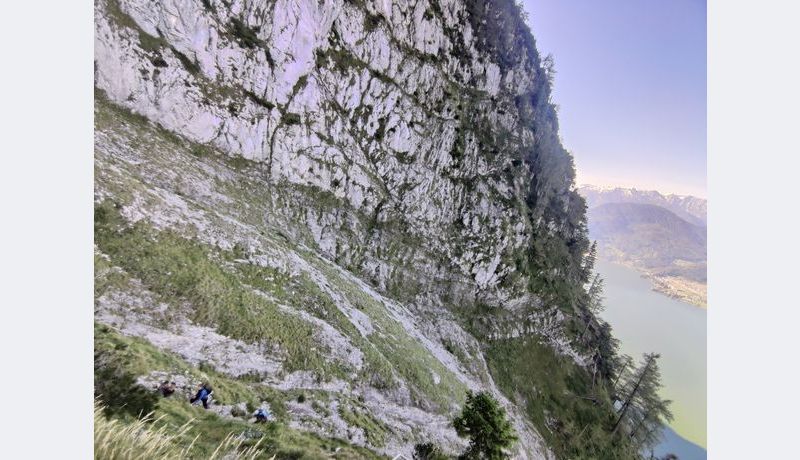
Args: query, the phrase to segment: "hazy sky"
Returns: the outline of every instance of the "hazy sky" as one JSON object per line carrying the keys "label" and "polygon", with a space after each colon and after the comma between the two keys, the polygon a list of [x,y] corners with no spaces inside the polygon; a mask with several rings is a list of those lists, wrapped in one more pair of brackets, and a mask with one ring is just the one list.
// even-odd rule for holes
{"label": "hazy sky", "polygon": [[524,0],[531,28],[542,56],[552,52],[556,68],[554,100],[559,106],[560,133],[567,148],[575,157],[579,183],[632,186],[674,193],[688,193],[706,197],[706,5],[704,0]]}

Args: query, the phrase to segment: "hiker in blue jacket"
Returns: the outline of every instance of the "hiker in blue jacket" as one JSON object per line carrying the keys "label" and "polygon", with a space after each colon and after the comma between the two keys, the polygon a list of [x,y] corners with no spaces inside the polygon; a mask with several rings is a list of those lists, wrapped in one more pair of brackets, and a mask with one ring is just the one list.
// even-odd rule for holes
{"label": "hiker in blue jacket", "polygon": [[255,419],[256,417],[255,423],[266,423],[268,420],[269,414],[264,408],[260,408],[256,411],[255,415]]}
{"label": "hiker in blue jacket", "polygon": [[190,399],[190,403],[195,404],[198,400],[202,402],[204,408],[208,410],[208,400],[211,395],[213,391],[211,387],[208,383],[203,383],[197,393],[194,397]]}

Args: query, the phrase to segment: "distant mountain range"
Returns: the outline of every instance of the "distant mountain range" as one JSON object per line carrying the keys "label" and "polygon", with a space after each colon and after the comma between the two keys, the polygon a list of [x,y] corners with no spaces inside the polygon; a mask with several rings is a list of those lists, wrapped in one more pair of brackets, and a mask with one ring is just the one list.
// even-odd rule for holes
{"label": "distant mountain range", "polygon": [[706,227],[706,200],[692,196],[664,195],[654,191],[642,191],[634,189],[581,186],[578,191],[587,199],[590,237],[597,241],[600,257],[634,267],[652,280],[656,289],[669,295],[700,306],[706,306],[706,250],[707,246]]}
{"label": "distant mountain range", "polygon": [[584,196],[590,209],[608,203],[635,203],[656,205],[665,208],[690,223],[702,226],[707,226],[707,199],[686,195],[678,195],[672,194],[664,195],[656,191],[644,191],[633,188],[605,187],[590,185],[584,185],[579,188],[579,192]]}
{"label": "distant mountain range", "polygon": [[656,268],[671,264],[677,260],[692,262],[704,262],[706,257],[706,228],[688,222],[665,208],[650,204],[628,203],[607,203],[589,209],[589,224],[590,234],[600,244],[622,252],[627,256],[641,261],[646,268]]}

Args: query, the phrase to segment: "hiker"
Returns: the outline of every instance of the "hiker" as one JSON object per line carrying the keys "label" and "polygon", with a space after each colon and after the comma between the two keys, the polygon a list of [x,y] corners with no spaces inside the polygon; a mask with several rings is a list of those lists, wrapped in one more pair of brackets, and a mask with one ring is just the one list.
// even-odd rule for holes
{"label": "hiker", "polygon": [[171,382],[164,380],[166,381],[162,382],[158,389],[164,397],[168,397],[174,393],[176,389],[176,385],[175,381]]}
{"label": "hiker", "polygon": [[255,413],[255,419],[256,417],[255,423],[266,423],[268,420],[269,415],[267,411],[263,408],[259,408]]}
{"label": "hiker", "polygon": [[190,403],[195,404],[198,400],[202,402],[204,409],[208,409],[208,401],[213,391],[212,387],[207,383],[203,383],[197,393],[194,397],[190,399]]}

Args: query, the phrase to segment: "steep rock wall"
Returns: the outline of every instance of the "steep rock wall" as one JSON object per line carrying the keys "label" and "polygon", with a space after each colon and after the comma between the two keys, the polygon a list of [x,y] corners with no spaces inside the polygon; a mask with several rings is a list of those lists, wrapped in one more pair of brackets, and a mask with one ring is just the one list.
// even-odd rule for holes
{"label": "steep rock wall", "polygon": [[[532,104],[546,96],[545,77],[527,31],[512,30],[510,37],[522,43],[493,43],[479,37],[473,23],[499,26],[499,14],[490,3],[449,1],[389,2],[302,1],[250,2],[108,0],[96,8],[96,84],[114,101],[189,139],[238,156],[262,162],[272,184],[291,183],[339,198],[349,205],[353,215],[308,212],[305,219],[323,251],[386,290],[393,284],[420,285],[413,293],[446,278],[455,299],[495,304],[524,292],[524,282],[517,282],[514,261],[530,247],[536,229],[568,235],[575,230],[542,212],[531,216],[535,165],[535,138],[555,135],[548,119],[536,125]],[[570,206],[570,189],[554,189],[559,207]],[[390,246],[400,234],[415,241],[399,250]],[[491,38],[498,32],[478,30]]]}
{"label": "steep rock wall", "polygon": [[[497,391],[481,354],[475,330],[493,338],[538,334],[557,351],[584,366],[584,359],[561,330],[570,306],[569,295],[556,295],[558,282],[580,285],[582,259],[586,246],[583,202],[574,191],[571,158],[559,143],[555,110],[549,100],[549,73],[517,8],[512,1],[347,1],[97,0],[95,12],[95,85],[104,98],[158,125],[121,130],[114,116],[100,128],[96,143],[98,170],[97,200],[119,199],[129,220],[150,219],[160,228],[178,228],[210,244],[228,248],[245,240],[256,255],[285,238],[297,246],[267,264],[290,271],[311,250],[356,275],[349,287],[374,298],[396,323],[396,336],[449,373],[413,379],[392,371],[402,390],[378,391],[357,381],[347,382],[345,395],[374,395],[368,402],[390,400],[400,416],[373,413],[386,424],[400,423],[408,433],[415,433],[428,413],[442,427],[428,434],[455,449],[459,442],[445,429],[453,408],[435,402],[423,385],[438,387],[444,376],[465,387]],[[178,345],[191,341],[186,330],[228,345],[208,324],[183,326],[183,331],[164,331],[128,317],[115,298],[98,306],[104,317],[133,322],[127,333],[180,349],[190,362],[194,355]],[[511,402],[504,400],[522,440],[517,453],[522,459],[548,456],[539,436]],[[223,173],[216,165],[186,163],[213,151],[257,164],[246,173]],[[345,333],[290,306],[283,310],[315,324],[332,360]],[[376,337],[351,305],[335,302],[360,332],[347,340]],[[269,384],[301,389],[310,377],[292,372]],[[393,439],[384,452],[407,451],[422,436]],[[465,356],[456,358],[441,344],[457,342]],[[480,324],[468,332],[464,323],[465,312]],[[264,227],[271,229],[268,245],[259,239]],[[410,386],[419,394],[414,402],[408,395]],[[126,191],[128,181],[143,190]]]}

